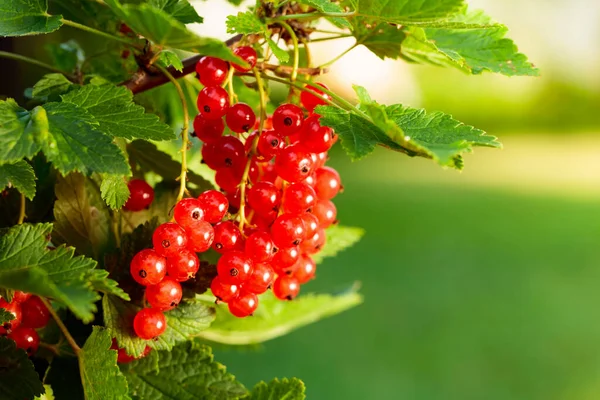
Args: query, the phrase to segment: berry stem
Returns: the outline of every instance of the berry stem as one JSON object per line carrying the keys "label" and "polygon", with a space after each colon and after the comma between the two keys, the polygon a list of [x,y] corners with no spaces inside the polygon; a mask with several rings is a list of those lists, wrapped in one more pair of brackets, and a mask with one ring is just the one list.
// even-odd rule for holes
{"label": "berry stem", "polygon": [[279,23],[287,32],[290,36],[294,47],[293,52],[294,50],[293,57],[294,55],[293,64],[293,68],[289,79],[293,82],[295,81],[298,73],[299,61],[299,50],[298,39],[295,33],[289,24],[285,22],[281,21],[277,23]]}
{"label": "berry stem", "polygon": [[310,43],[321,42],[326,41],[339,39],[344,38],[353,37],[353,35],[347,34],[339,34],[339,35],[324,37],[313,39],[311,39]]}
{"label": "berry stem", "polygon": [[25,62],[48,70],[53,72],[60,73],[66,76],[69,80],[74,81],[75,78],[71,77],[65,72],[53,66],[37,60],[29,57],[14,53],[2,51],[0,51],[0,58],[12,59],[13,60]]}
{"label": "berry stem", "polygon": [[308,19],[312,19],[324,17],[333,17],[346,18],[355,16],[359,15],[354,11],[348,13],[330,12],[307,13],[282,15],[278,17],[274,18],[269,18],[265,21],[268,23],[278,23],[282,21],[291,20]]}
{"label": "berry stem", "polygon": [[26,204],[26,199],[24,194],[21,194],[20,201],[20,208],[19,215],[17,223],[19,225],[23,223],[25,218]]}
{"label": "berry stem", "polygon": [[183,197],[186,190],[187,172],[187,153],[189,141],[189,137],[188,133],[189,127],[189,113],[187,104],[184,93],[181,86],[169,71],[162,66],[156,65],[156,66],[174,85],[177,91],[182,104],[183,112],[183,125],[181,133],[182,137],[182,145],[181,150],[182,156],[181,167],[181,173],[179,177],[180,187],[176,202],[179,202]]}
{"label": "berry stem", "polygon": [[345,55],[358,46],[359,42],[356,42],[350,47],[331,60],[319,66],[321,68],[327,67],[328,66],[334,63],[340,59]]}
{"label": "berry stem", "polygon": [[41,300],[46,307],[58,326],[62,333],[65,338],[73,350],[76,356],[79,356],[81,349],[76,342],[64,324],[61,319],[53,308],[49,301],[41,297],[40,298]]}
{"label": "berry stem", "polygon": [[229,70],[226,83],[227,85],[227,89],[229,93],[229,96],[230,104],[234,104],[236,102],[237,98],[237,97],[234,91],[233,84],[233,77],[235,70],[234,68],[230,67]]}
{"label": "berry stem", "polygon": [[62,18],[61,21],[63,24],[78,29],[106,38],[123,43],[129,46],[142,50],[144,46],[140,44],[136,43],[131,40],[94,29],[85,25],[69,20]]}

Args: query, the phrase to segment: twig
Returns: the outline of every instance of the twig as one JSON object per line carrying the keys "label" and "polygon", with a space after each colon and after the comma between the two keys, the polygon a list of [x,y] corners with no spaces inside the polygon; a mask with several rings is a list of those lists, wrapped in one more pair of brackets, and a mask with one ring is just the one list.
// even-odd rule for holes
{"label": "twig", "polygon": [[24,222],[26,209],[26,199],[24,194],[21,194],[20,201],[20,208],[18,220],[17,224],[21,224]]}
{"label": "twig", "polygon": [[48,70],[54,72],[63,74],[72,80],[68,73],[48,64],[26,56],[14,53],[8,52],[0,51],[0,58],[5,58],[29,63]]}
{"label": "twig", "polygon": [[81,349],[76,342],[56,312],[52,307],[50,303],[45,298],[40,297],[41,300],[46,307],[57,324],[63,335],[73,350],[75,355],[79,356]]}

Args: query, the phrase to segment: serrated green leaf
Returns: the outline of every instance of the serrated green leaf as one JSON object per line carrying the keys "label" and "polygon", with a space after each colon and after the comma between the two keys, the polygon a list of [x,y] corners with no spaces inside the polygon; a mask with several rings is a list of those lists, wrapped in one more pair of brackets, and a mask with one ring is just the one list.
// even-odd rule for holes
{"label": "serrated green leaf", "polygon": [[385,22],[404,25],[410,25],[447,18],[453,14],[461,10],[464,4],[464,0],[431,0],[409,1],[381,0],[353,0],[359,16],[368,18],[377,22]]}
{"label": "serrated green leaf", "polygon": [[0,165],[0,189],[6,188],[9,184],[14,187],[31,200],[34,198],[36,192],[35,175],[33,168],[25,161],[17,161],[19,162]]}
{"label": "serrated green leaf", "polygon": [[55,191],[57,199],[54,205],[54,214],[55,218],[53,240],[56,244],[65,244],[75,247],[79,253],[96,259],[107,250],[110,240],[110,215],[103,202],[97,189],[82,175],[78,173],[72,173],[64,177],[58,176]]}
{"label": "serrated green leaf", "polygon": [[0,164],[16,162],[24,158],[30,158],[38,152],[40,147],[35,141],[35,136],[34,131],[31,127],[32,123],[32,117],[26,109],[20,107],[14,100],[10,98],[4,101],[0,101]]}
{"label": "serrated green leaf", "polygon": [[62,43],[49,43],[44,46],[50,57],[53,65],[54,65],[60,70],[69,72],[82,65],[85,60],[85,53],[79,44],[74,40],[70,40]]}
{"label": "serrated green leaf", "polygon": [[14,341],[6,337],[0,337],[0,391],[3,400],[16,400],[29,399],[42,394],[44,391],[44,387],[41,382],[32,362],[29,360],[25,351],[17,348]]}
{"label": "serrated green leaf", "polygon": [[43,386],[45,390],[45,393],[39,396],[36,396],[34,400],[55,400],[54,394],[52,389],[50,385],[44,384]]}
{"label": "serrated green leaf", "polygon": [[297,400],[302,400],[306,398],[305,391],[305,386],[303,382],[296,378],[286,379],[288,378],[278,379],[276,378],[268,383],[260,382],[256,385],[254,387],[246,400],[270,400],[274,399]]}
{"label": "serrated green leaf", "polygon": [[146,113],[143,107],[133,103],[133,94],[124,87],[119,87],[108,84],[97,85],[88,84],[61,97],[64,102],[73,104],[89,112],[98,123],[97,129],[108,135],[130,139],[139,138],[149,140],[170,140],[175,139],[176,135],[170,127],[159,120],[158,116]]}
{"label": "serrated green leaf", "polygon": [[10,0],[3,2],[0,11],[0,36],[21,36],[50,33],[60,28],[62,24],[60,15],[52,16],[47,13],[48,7],[47,0]]}
{"label": "serrated green leaf", "polygon": [[265,24],[258,18],[254,12],[250,11],[240,12],[236,15],[231,15],[227,17],[226,24],[227,28],[227,32],[232,34],[236,33],[243,34],[250,34],[263,33],[267,28]]}
{"label": "serrated green leaf", "polygon": [[271,38],[267,37],[266,39],[269,46],[269,47],[275,56],[279,61],[280,63],[284,63],[288,62],[290,57],[288,52],[280,48],[275,41],[274,42]]}
{"label": "serrated green leaf", "polygon": [[[7,309],[1,308],[0,309],[0,326],[15,319],[15,316],[11,313],[6,310]],[[6,300],[5,298],[5,300],[10,302],[12,300]]]}
{"label": "serrated green leaf", "polygon": [[259,343],[279,337],[301,327],[315,322],[321,319],[340,313],[361,303],[363,297],[355,291],[336,296],[325,294],[309,294],[298,297],[292,301],[283,302],[275,298],[270,291],[259,297],[259,306],[251,318],[240,319],[232,315],[228,310],[226,305],[216,306],[217,316],[210,328],[202,332],[197,336],[210,341],[232,345],[245,345]]}
{"label": "serrated green leaf", "polygon": [[234,376],[226,372],[225,367],[214,361],[211,349],[207,346],[189,342],[173,348],[171,352],[162,351],[158,352],[158,372],[150,359],[144,358],[122,366],[123,372],[129,383],[131,393],[138,398],[145,399],[161,400],[165,399],[192,400],[200,399],[207,400],[239,399],[246,395],[247,391],[242,384],[235,380]]}
{"label": "serrated green leaf", "polygon": [[[324,13],[343,13],[344,11],[340,5],[330,0],[300,0],[299,3],[308,5],[314,8],[318,11]],[[332,23],[341,28],[350,28],[351,26],[349,22],[343,18],[336,17],[332,18],[328,18]]]}
{"label": "serrated green leaf", "polygon": [[111,338],[107,330],[94,326],[92,333],[87,339],[78,356],[82,383],[86,400],[108,400],[112,399],[119,400],[129,399],[127,381],[117,365],[117,351],[110,350],[111,344]]}
{"label": "serrated green leaf", "polygon": [[118,345],[125,349],[127,353],[136,356],[140,356],[147,345],[156,350],[170,350],[178,344],[189,340],[207,328],[214,319],[214,309],[198,302],[190,303],[182,303],[175,309],[165,313],[167,324],[167,329],[159,338],[153,341],[148,341],[141,339],[134,333],[132,324],[134,316],[142,308],[131,303],[127,303],[112,296],[103,296],[103,310],[105,326],[109,330],[111,337],[116,338]]}
{"label": "serrated green leaf", "polygon": [[42,99],[46,99],[52,96],[57,96],[66,93],[73,85],[63,74],[57,73],[54,73],[46,75],[34,85],[32,93],[32,98]]}
{"label": "serrated green leaf", "polygon": [[159,55],[158,61],[162,67],[166,67],[173,66],[177,71],[181,72],[183,69],[183,64],[179,56],[175,52],[168,50],[162,50]]}
{"label": "serrated green leaf", "polygon": [[363,229],[354,227],[349,227],[337,225],[333,225],[326,230],[327,242],[320,252],[312,256],[313,260],[317,263],[319,263],[325,258],[334,256],[338,253],[354,245],[361,239],[365,232]]}
{"label": "serrated green leaf", "polygon": [[186,0],[150,0],[149,4],[164,11],[184,24],[195,23],[203,23],[203,17],[199,16],[192,5]]}
{"label": "serrated green leaf", "polygon": [[102,182],[100,188],[102,198],[108,206],[115,210],[121,209],[131,195],[126,181],[124,177],[125,176],[108,174],[103,176]]}
{"label": "serrated green leaf", "polygon": [[358,44],[362,44],[375,54],[382,59],[386,58],[396,59],[400,57],[402,43],[405,38],[404,31],[393,25],[386,23],[382,23],[371,25],[361,18],[354,18],[353,23],[354,29],[353,34],[356,38]]}

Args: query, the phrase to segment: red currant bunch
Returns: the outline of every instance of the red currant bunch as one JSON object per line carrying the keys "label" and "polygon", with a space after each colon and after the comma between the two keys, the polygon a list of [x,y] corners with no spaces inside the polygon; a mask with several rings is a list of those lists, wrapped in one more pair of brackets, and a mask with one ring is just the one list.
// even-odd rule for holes
{"label": "red currant bunch", "polygon": [[40,339],[35,329],[44,328],[48,324],[50,317],[50,313],[43,302],[39,297],[20,291],[15,291],[11,302],[10,303],[0,297],[0,308],[4,309],[13,315],[14,319],[0,326],[0,335],[5,335],[14,340],[18,348],[25,350],[29,356],[33,356],[39,347]]}

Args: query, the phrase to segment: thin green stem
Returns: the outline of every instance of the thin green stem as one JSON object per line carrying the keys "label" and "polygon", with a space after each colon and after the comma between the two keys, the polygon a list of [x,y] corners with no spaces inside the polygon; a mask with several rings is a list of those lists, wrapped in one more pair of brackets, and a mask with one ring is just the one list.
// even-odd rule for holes
{"label": "thin green stem", "polygon": [[237,100],[237,96],[235,93],[233,86],[233,77],[235,70],[234,68],[230,68],[228,74],[226,81],[227,88],[229,95],[230,104],[234,104]]}
{"label": "thin green stem", "polygon": [[48,70],[54,72],[63,74],[68,76],[67,73],[53,66],[37,60],[29,57],[14,53],[2,51],[0,51],[0,58],[5,58],[25,62]]}
{"label": "thin green stem", "polygon": [[20,201],[20,208],[19,215],[17,223],[19,225],[23,223],[25,218],[26,206],[26,199],[24,194],[21,194]]}
{"label": "thin green stem", "polygon": [[357,43],[355,43],[350,47],[334,58],[326,63],[323,64],[319,66],[319,68],[323,68],[328,66],[334,63],[359,45],[358,41]]}
{"label": "thin green stem", "polygon": [[293,14],[283,15],[278,17],[272,18],[267,18],[267,23],[277,23],[281,21],[291,20],[308,19],[312,19],[324,17],[338,17],[343,18],[356,16],[358,14],[354,11],[349,13],[324,12],[311,13]]}
{"label": "thin green stem", "polygon": [[76,356],[79,356],[81,349],[76,342],[56,312],[53,308],[49,301],[41,297],[40,298],[48,310],[67,341],[73,350]]}
{"label": "thin green stem", "polygon": [[294,57],[293,62],[293,67],[292,72],[290,76],[290,79],[293,83],[296,79],[299,65],[299,50],[298,39],[294,31],[288,23],[281,21],[278,23],[285,29],[292,40],[293,46],[294,47],[293,52]]}
{"label": "thin green stem", "polygon": [[187,153],[189,142],[189,137],[188,133],[189,127],[189,115],[188,108],[184,93],[181,86],[173,76],[172,74],[167,71],[164,67],[157,65],[155,66],[172,82],[176,89],[182,105],[184,118],[181,134],[182,134],[182,143],[181,152],[182,154],[181,171],[179,178],[180,182],[180,189],[177,198],[177,203],[181,200],[186,191],[187,171]]}
{"label": "thin green stem", "polygon": [[328,34],[333,34],[337,35],[345,33],[342,31],[325,30],[321,29],[314,29],[313,32]]}
{"label": "thin green stem", "polygon": [[70,26],[105,38],[120,42],[133,47],[140,49],[144,47],[128,39],[107,33],[70,20],[64,19],[64,18],[60,21],[65,25]]}
{"label": "thin green stem", "polygon": [[318,38],[314,39],[311,39],[310,43],[321,42],[326,41],[339,39],[344,38],[353,37],[353,35],[347,34],[340,34],[340,35],[325,37]]}

